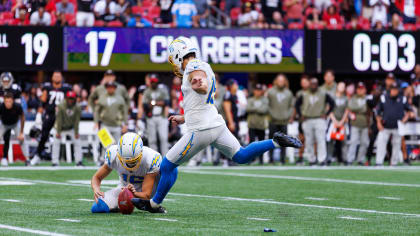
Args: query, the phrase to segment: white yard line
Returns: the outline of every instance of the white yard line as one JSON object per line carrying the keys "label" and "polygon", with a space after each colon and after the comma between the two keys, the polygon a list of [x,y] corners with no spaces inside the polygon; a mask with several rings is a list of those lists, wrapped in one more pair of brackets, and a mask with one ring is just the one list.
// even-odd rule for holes
{"label": "white yard line", "polygon": [[73,222],[77,223],[82,221],[79,220],[73,219],[55,219],[58,221]]}
{"label": "white yard line", "polygon": [[394,197],[378,196],[380,197],[376,197],[379,199],[392,200],[402,200],[402,198]]}
{"label": "white yard line", "polygon": [[367,181],[351,180],[337,179],[325,178],[309,177],[293,176],[271,175],[257,174],[253,174],[234,172],[228,172],[206,171],[183,170],[182,172],[187,173],[195,174],[210,175],[232,176],[239,177],[250,177],[261,178],[282,179],[293,180],[314,181],[323,182],[346,183],[352,184],[371,185],[390,186],[407,187],[411,187],[420,188],[420,184],[415,184],[393,183],[387,182]]}
{"label": "white yard line", "polygon": [[214,196],[206,195],[191,194],[175,193],[169,193],[170,195],[179,196],[191,197],[202,198],[219,199],[224,200],[238,201],[255,202],[269,204],[279,205],[283,205],[299,207],[316,208],[325,209],[338,210],[355,212],[372,213],[376,214],[393,215],[420,217],[420,214],[405,213],[395,212],[391,212],[372,210],[364,209],[350,208],[340,207],[328,206],[308,204],[297,203],[283,202],[275,201],[271,201],[255,199],[242,198],[232,197]]}
{"label": "white yard line", "polygon": [[0,199],[0,200],[9,202],[13,202],[15,203],[22,202],[20,200],[12,199]]}
{"label": "white yard line", "polygon": [[311,197],[306,197],[305,199],[309,200],[322,201],[329,200],[327,198],[323,198]]}
{"label": "white yard line", "polygon": [[337,218],[346,219],[353,220],[357,220],[362,221],[367,219],[363,218],[357,217],[346,216],[342,216]]}
{"label": "white yard line", "polygon": [[[364,209],[350,208],[341,207],[327,206],[309,204],[282,202],[270,200],[254,199],[245,198],[229,197],[219,196],[203,195],[195,194],[173,193],[169,193],[169,195],[178,196],[188,197],[205,198],[236,201],[255,202],[269,204],[279,205],[283,205],[299,207],[315,208],[326,209],[347,211],[358,212],[379,214],[390,215],[398,215],[405,216],[420,217],[420,214],[406,213],[394,212],[390,212]],[[44,181],[23,179],[19,179],[19,180],[37,183],[48,184],[60,185],[67,186],[90,187],[90,185],[74,184],[65,183],[49,181]],[[112,187],[103,186],[104,189],[111,189]],[[1,179],[8,179],[6,178],[0,178]]]}
{"label": "white yard line", "polygon": [[94,200],[92,199],[76,199],[76,200],[90,202],[94,202]]}
{"label": "white yard line", "polygon": [[8,225],[0,224],[0,229],[5,229],[17,231],[24,232],[41,235],[56,236],[68,236],[64,234],[50,232],[46,231],[36,230],[25,228],[12,226]]}
{"label": "white yard line", "polygon": [[263,218],[251,217],[246,218],[249,220],[264,221],[269,221],[270,219]]}
{"label": "white yard line", "polygon": [[[246,166],[228,167],[216,166],[190,167],[182,166],[178,168],[181,170],[328,170],[389,170],[394,171],[398,170],[403,171],[420,171],[420,166],[395,166],[397,167],[389,166],[378,167],[374,166],[367,167],[365,166],[336,166],[326,167],[312,166],[314,167],[306,166]],[[1,167],[0,171],[28,170],[47,170],[51,171],[74,170],[96,170],[100,167],[94,166],[79,167],[71,166],[54,167],[48,166],[35,166],[29,167],[22,166],[18,167]]]}
{"label": "white yard line", "polygon": [[175,219],[159,218],[152,218],[152,219],[162,221],[175,222],[179,221]]}

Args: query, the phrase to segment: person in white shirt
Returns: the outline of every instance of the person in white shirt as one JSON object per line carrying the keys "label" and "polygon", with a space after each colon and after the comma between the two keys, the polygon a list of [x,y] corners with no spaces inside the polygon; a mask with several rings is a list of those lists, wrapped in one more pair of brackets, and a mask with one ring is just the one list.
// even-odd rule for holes
{"label": "person in white shirt", "polygon": [[94,11],[95,15],[97,19],[101,19],[105,21],[111,21],[116,19],[116,14],[118,14],[118,10],[117,3],[111,0],[100,0],[95,4]]}
{"label": "person in white shirt", "polygon": [[40,6],[37,11],[32,14],[30,18],[30,24],[33,25],[43,26],[47,26],[51,25],[51,17],[50,13],[46,12],[44,6]]}
{"label": "person in white shirt", "polygon": [[372,16],[371,23],[372,21],[372,26],[375,26],[379,20],[380,23],[381,21],[382,26],[386,27],[388,24],[388,18],[387,20],[388,13],[388,9],[390,5],[390,4],[389,0],[370,0],[369,3],[373,8]]}

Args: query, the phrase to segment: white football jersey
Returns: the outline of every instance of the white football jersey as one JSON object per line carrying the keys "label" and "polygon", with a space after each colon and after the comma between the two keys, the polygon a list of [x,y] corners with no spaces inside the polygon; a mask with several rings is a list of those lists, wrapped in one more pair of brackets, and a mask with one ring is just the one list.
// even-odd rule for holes
{"label": "white football jersey", "polygon": [[[118,172],[119,177],[120,181],[120,186],[125,186],[129,184],[134,185],[135,189],[140,192],[145,175],[147,174],[159,172],[162,159],[161,155],[159,153],[148,147],[143,147],[143,154],[139,168],[135,171],[129,171],[124,168],[119,160],[117,156],[118,146],[116,145],[111,145],[107,150],[105,154],[105,163],[112,169]],[[159,181],[155,181],[155,185],[157,185]]]}
{"label": "white football jersey", "polygon": [[[184,73],[181,89],[183,94],[183,105],[185,121],[188,130],[191,131],[203,130],[220,126],[225,124],[224,120],[217,110],[214,104],[214,96],[216,92],[216,81],[215,76],[209,64],[198,59],[189,60]],[[200,70],[205,72],[207,76],[208,90],[206,94],[199,94],[192,89],[188,76],[190,73],[197,70]]]}

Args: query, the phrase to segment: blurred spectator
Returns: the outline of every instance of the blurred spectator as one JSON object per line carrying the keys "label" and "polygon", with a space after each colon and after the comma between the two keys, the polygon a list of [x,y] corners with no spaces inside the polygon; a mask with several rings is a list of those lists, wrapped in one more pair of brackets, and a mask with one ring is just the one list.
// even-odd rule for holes
{"label": "blurred spectator", "polygon": [[77,0],[77,8],[78,10],[76,14],[76,26],[80,27],[83,26],[91,27],[94,25],[95,17],[95,16],[92,10],[94,0]]}
{"label": "blurred spectator", "polygon": [[322,25],[323,27],[323,23],[320,18],[320,13],[317,8],[308,7],[308,8],[306,11],[306,23],[305,21],[306,27],[311,29],[316,27],[317,26]]}
{"label": "blurred spectator", "polygon": [[322,85],[320,89],[325,92],[332,97],[336,96],[335,95],[337,85],[335,81],[335,76],[333,71],[331,70],[326,70],[324,74],[324,84]]}
{"label": "blurred spectator", "polygon": [[12,1],[10,0],[1,0],[0,3],[0,12],[10,12],[12,9]]}
{"label": "blurred spectator", "polygon": [[324,12],[323,17],[322,17],[324,22],[325,22],[327,27],[337,27],[341,25],[342,24],[342,20],[341,17],[337,11],[337,9],[335,5],[330,5]]}
{"label": "blurred spectator", "polygon": [[103,128],[107,128],[111,135],[113,136],[114,140],[119,140],[121,134],[127,132],[127,126],[128,116],[126,109],[127,105],[122,96],[116,95],[116,90],[118,85],[113,81],[109,81],[105,83],[106,92],[100,95],[95,106],[95,113],[94,118],[95,126],[95,130],[99,130],[99,127]]}
{"label": "blurred spectator", "polygon": [[152,23],[148,21],[149,20],[143,18],[140,14],[133,14],[132,16],[127,23],[127,27],[152,27]]}
{"label": "blurred spectator", "polygon": [[391,29],[394,30],[402,31],[404,30],[404,26],[401,21],[400,17],[397,13],[393,13],[392,15],[391,22]]}
{"label": "blurred spectator", "polygon": [[328,7],[332,5],[332,1],[330,0],[312,0],[314,7],[320,12],[324,12]]}
{"label": "blurred spectator", "polygon": [[38,10],[31,15],[30,18],[30,23],[31,25],[46,26],[50,26],[51,24],[51,17],[50,13],[46,12],[44,6],[39,6]]}
{"label": "blurred spectator", "polygon": [[94,11],[96,19],[99,19],[107,22],[116,20],[118,12],[118,8],[117,3],[111,0],[100,0],[95,4]]}
{"label": "blurred spectator", "polygon": [[[301,77],[300,82],[301,89],[296,93],[296,99],[297,99],[303,95],[306,91],[308,91],[310,85],[309,78],[307,75],[303,74]],[[302,126],[302,118],[301,120],[299,116],[298,118],[299,123],[298,127],[299,133],[299,138],[303,143],[304,145],[304,136]],[[299,150],[298,156],[299,158],[297,162],[297,164],[303,164],[303,155],[305,146],[303,145]],[[293,123],[297,115],[297,114],[295,107],[290,121],[289,122],[289,123]]]}
{"label": "blurred spectator", "polygon": [[56,24],[54,25],[61,27],[68,26],[68,24],[65,13],[59,13],[57,17]]}
{"label": "blurred spectator", "polygon": [[327,162],[330,163],[333,159],[333,157],[337,158],[337,162],[341,163],[345,161],[343,156],[346,152],[346,146],[348,130],[347,120],[348,114],[347,108],[348,100],[345,93],[346,87],[345,82],[340,82],[337,86],[336,91],[333,98],[335,103],[334,109],[329,116],[326,139],[327,143]]}
{"label": "blurred spectator", "polygon": [[116,11],[116,15],[117,17],[124,25],[132,18],[131,13],[131,2],[127,0],[117,0]]}
{"label": "blurred spectator", "polygon": [[225,5],[224,9],[225,15],[226,13],[229,17],[232,9],[240,6],[241,2],[240,0],[225,0]]}
{"label": "blurred spectator", "polygon": [[75,10],[73,3],[67,1],[70,1],[68,0],[61,0],[61,2],[58,2],[56,5],[56,11],[59,16],[60,13],[69,14],[74,14]]}
{"label": "blurred spectator", "polygon": [[[305,138],[305,151],[310,165],[316,164],[317,162],[321,165],[326,165],[325,161],[327,156],[326,149],[326,139],[325,141],[326,126],[325,117],[329,115],[333,110],[335,105],[333,99],[326,93],[320,89],[318,89],[318,80],[315,78],[310,78],[310,89],[297,99],[295,106],[296,111],[302,121],[302,126]],[[314,148],[316,142],[317,155],[315,155]],[[325,111],[328,106],[328,110],[326,113]]]}
{"label": "blurred spectator", "polygon": [[417,19],[418,20],[419,20],[420,14],[420,1],[416,0],[394,0],[396,6],[400,12],[403,18],[403,23],[405,23],[415,24]]}
{"label": "blurred spectator", "polygon": [[357,15],[353,15],[351,18],[349,23],[347,24],[346,29],[349,30],[358,30],[362,29],[362,28],[359,23],[358,18],[358,16]]}
{"label": "blurred spectator", "polygon": [[26,1],[25,2],[24,4],[24,0],[17,0],[13,6],[11,10],[11,11],[14,15],[15,18],[19,18],[20,14],[20,10],[23,9],[27,12],[28,5]]}
{"label": "blurred spectator", "polygon": [[216,80],[216,86],[215,101],[215,105],[218,111],[224,118],[226,121],[225,113],[224,115],[223,103],[224,97],[227,91],[226,87],[222,84],[220,82],[220,78],[218,74],[215,74]]}
{"label": "blurred spectator", "polygon": [[[388,20],[387,21],[388,13],[388,9],[390,5],[390,1],[388,0],[369,0],[369,4],[373,7],[372,18],[371,20],[372,24],[375,28],[376,29],[380,29],[385,27],[389,24],[387,24]],[[377,24],[380,22],[381,26]]]}
{"label": "blurred spectator", "polygon": [[209,10],[208,1],[206,0],[194,0],[195,5],[197,9],[197,15],[194,17],[197,17],[197,21],[200,27],[206,27],[207,25],[207,21],[209,14],[210,11]]}
{"label": "blurred spectator", "polygon": [[[273,87],[267,91],[267,96],[269,104],[269,114],[270,118],[269,131],[269,138],[273,138],[274,133],[279,131],[287,135],[287,125],[291,117],[293,110],[293,102],[294,98],[291,92],[288,87],[288,82],[287,77],[283,74],[278,74],[273,83]],[[281,153],[280,162],[285,165],[286,148],[282,146]],[[270,163],[274,163],[273,151],[270,151]]]}
{"label": "blurred spectator", "polygon": [[[265,139],[265,131],[267,124],[266,118],[269,110],[268,103],[268,99],[264,96],[264,92],[262,84],[256,84],[254,88],[252,97],[248,98],[248,102],[246,107],[248,128],[249,134],[249,142],[257,141],[261,141]],[[259,160],[260,164],[263,164],[263,159],[260,155]]]}
{"label": "blurred spectator", "polygon": [[356,16],[355,5],[354,0],[342,0],[340,4],[340,5],[339,9],[341,10],[340,15],[342,15],[343,16],[345,21],[347,22],[351,21],[351,19],[355,14]]}
{"label": "blurred spectator", "polygon": [[28,1],[23,0],[24,4],[26,1],[29,7],[29,12],[32,14],[36,12],[40,6],[44,7],[45,8],[47,6],[48,2],[47,0],[26,0]]}
{"label": "blurred spectator", "polygon": [[171,99],[171,107],[174,111],[175,112],[179,114],[180,112],[180,105],[181,107],[180,100],[182,95],[181,86],[182,82],[180,78],[176,76],[173,77],[170,95]]}
{"label": "blurred spectator", "polygon": [[81,97],[80,102],[79,104],[82,110],[82,111],[86,112],[90,112],[88,104],[88,93],[86,89],[82,89],[81,93]]}
{"label": "blurred spectator", "polygon": [[268,23],[266,22],[263,14],[259,13],[258,16],[257,22],[256,23],[254,27],[254,28],[261,29],[268,29],[269,27]]}
{"label": "blurred spectator", "polygon": [[37,87],[33,86],[32,86],[29,91],[27,101],[26,100],[28,110],[27,111],[32,114],[35,115],[39,106],[41,105],[40,102],[39,98],[37,95]]}
{"label": "blurred spectator", "polygon": [[[281,18],[282,8],[282,0],[261,0],[262,12],[264,15],[267,23],[270,24],[278,24],[278,19],[276,20],[274,19],[280,17],[281,20],[282,16]],[[276,14],[276,16],[273,15]]]}
{"label": "blurred spectator", "polygon": [[171,12],[173,16],[173,23],[174,21],[176,27],[181,28],[186,28],[197,27],[199,26],[197,20],[196,16],[197,14],[197,10],[193,0],[175,0],[175,1],[172,7]]}
{"label": "blurred spectator", "polygon": [[[155,74],[149,75],[151,84],[143,93],[143,105],[146,116],[147,131],[148,137],[149,145],[152,149],[161,151],[159,153],[165,153],[169,150],[168,143],[168,126],[169,104],[170,100],[168,92],[166,88],[159,86],[159,77]],[[160,147],[158,150],[158,138],[159,137]]]}
{"label": "blurred spectator", "polygon": [[52,166],[59,166],[60,148],[62,137],[65,137],[68,142],[68,136],[73,144],[75,161],[77,166],[83,166],[82,161],[82,152],[80,140],[79,130],[79,126],[81,114],[81,109],[76,103],[76,93],[72,91],[68,91],[66,95],[66,99],[61,102],[57,107],[57,112],[55,124],[56,132],[54,139],[52,150]]}
{"label": "blurred spectator", "polygon": [[239,13],[238,20],[238,25],[242,27],[255,27],[258,19],[258,12],[253,9],[253,5],[249,2],[247,2],[243,5],[242,10],[240,15]]}
{"label": "blurred spectator", "polygon": [[268,24],[271,29],[284,29],[284,24],[281,13],[277,11],[276,10],[273,14],[272,18],[272,22]]}
{"label": "blurred spectator", "polygon": [[386,154],[387,144],[390,137],[392,134],[392,152],[390,164],[394,165],[398,164],[399,156],[401,149],[401,141],[402,139],[398,131],[398,121],[402,121],[404,124],[408,119],[408,112],[410,111],[410,107],[407,101],[406,97],[399,95],[399,89],[398,84],[394,83],[390,86],[390,90],[389,94],[383,95],[381,97],[379,105],[377,112],[376,120],[379,132],[378,136],[377,147],[376,165],[382,165]]}
{"label": "blurred spectator", "polygon": [[284,7],[285,5],[287,22],[288,24],[297,22],[299,23],[302,22],[303,16],[303,0],[285,0]]}
{"label": "blurred spectator", "polygon": [[[349,102],[348,107],[350,114],[350,123],[351,125],[349,149],[347,157],[347,164],[351,164],[356,159],[359,165],[363,165],[369,144],[369,124],[370,120],[369,111],[366,95],[366,88],[363,82],[360,82],[357,84],[356,95],[351,98]],[[357,152],[357,158],[355,157]]]}
{"label": "blurred spectator", "polygon": [[173,22],[173,18],[172,16],[171,9],[173,4],[173,0],[159,0],[159,2],[158,2],[161,9],[159,23],[164,24],[168,24]]}
{"label": "blurred spectator", "polygon": [[227,88],[227,92],[224,96],[223,103],[223,108],[226,119],[227,125],[229,129],[234,135],[236,137],[238,137],[239,128],[238,105],[238,99],[237,95],[238,85],[237,81],[233,79],[229,79],[226,84]]}

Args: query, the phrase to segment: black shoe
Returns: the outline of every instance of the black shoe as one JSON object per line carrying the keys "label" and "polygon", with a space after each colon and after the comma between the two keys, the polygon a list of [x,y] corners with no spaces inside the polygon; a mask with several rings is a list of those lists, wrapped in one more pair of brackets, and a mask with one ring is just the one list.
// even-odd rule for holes
{"label": "black shoe", "polygon": [[79,167],[84,167],[85,166],[81,161],[77,163],[76,166]]}
{"label": "black shoe", "polygon": [[405,161],[404,159],[404,165],[406,165],[411,166],[411,162],[409,158],[408,157]]}
{"label": "black shoe", "polygon": [[302,142],[298,139],[287,135],[280,132],[275,132],[274,135],[273,139],[279,146],[286,147],[291,147],[298,148],[302,147]]}
{"label": "black shoe", "polygon": [[30,166],[30,160],[26,160],[25,162],[25,166]]}
{"label": "black shoe", "polygon": [[52,164],[52,167],[58,167],[60,165],[56,164]]}
{"label": "black shoe", "polygon": [[364,166],[364,162],[358,162],[359,167],[360,166]]}
{"label": "black shoe", "polygon": [[152,208],[151,203],[150,205],[150,200],[145,200],[138,198],[132,198],[131,201],[132,203],[137,209],[150,212],[151,213],[157,213],[166,214],[167,212],[165,208],[161,206],[160,206],[157,208]]}

